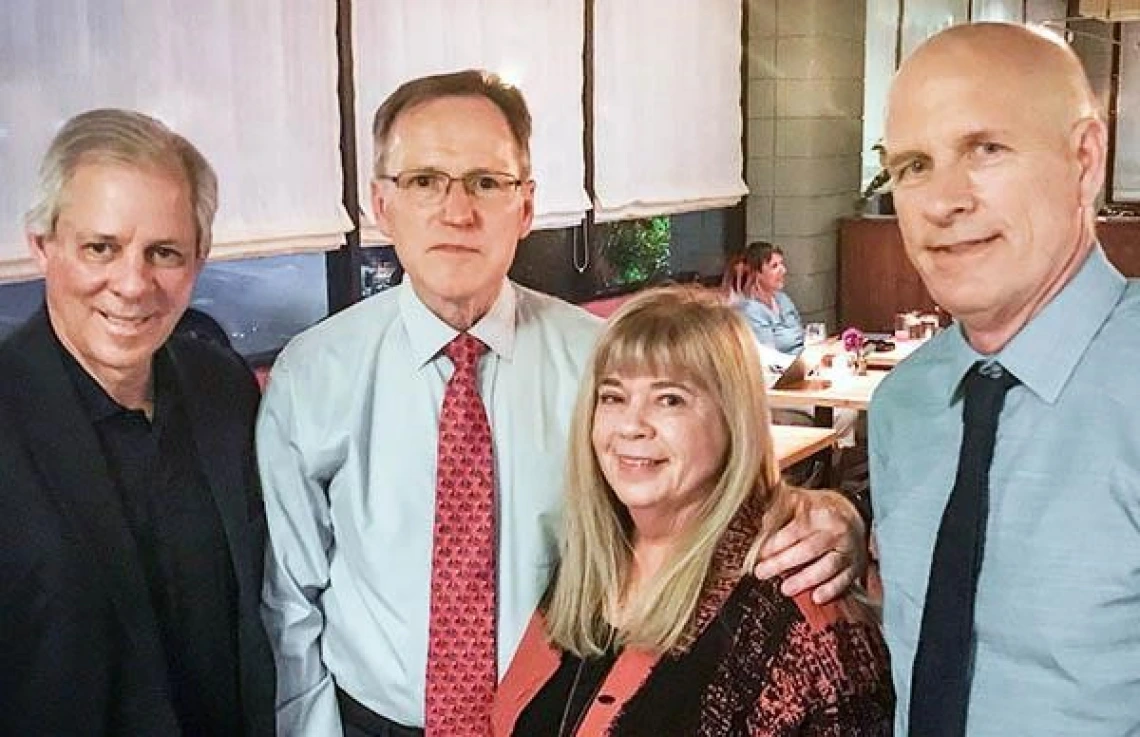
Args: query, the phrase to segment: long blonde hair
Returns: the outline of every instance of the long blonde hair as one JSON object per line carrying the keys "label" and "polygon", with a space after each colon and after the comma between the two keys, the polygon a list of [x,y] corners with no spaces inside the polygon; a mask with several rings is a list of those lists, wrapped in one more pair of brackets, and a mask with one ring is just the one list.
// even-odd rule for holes
{"label": "long blonde hair", "polygon": [[[552,590],[544,605],[548,634],[553,644],[582,658],[604,653],[613,635],[606,613],[622,609],[622,622],[616,643],[661,652],[677,647],[694,613],[718,543],[741,506],[753,499],[764,512],[760,535],[747,559],[752,562],[762,541],[790,517],[790,503],[774,454],[760,361],[753,337],[735,310],[706,290],[671,287],[648,291],[630,300],[613,316],[595,348],[578,395],[571,426],[561,546],[561,561]],[[729,437],[729,449],[714,489],[682,536],[658,575],[630,599],[622,602],[632,562],[632,519],[604,479],[590,440],[599,381],[616,371],[685,377],[709,393],[720,409]]]}

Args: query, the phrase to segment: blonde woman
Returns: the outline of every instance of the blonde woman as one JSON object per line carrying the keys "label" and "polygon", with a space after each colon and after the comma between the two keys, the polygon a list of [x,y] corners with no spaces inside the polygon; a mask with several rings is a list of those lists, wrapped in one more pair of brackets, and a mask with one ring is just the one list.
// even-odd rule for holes
{"label": "blonde woman", "polygon": [[775,462],[757,347],[742,319],[721,299],[674,287],[635,297],[613,317],[596,348],[579,394],[572,425],[560,568],[500,685],[493,714],[493,733],[500,737],[592,735],[889,735],[893,705],[886,652],[877,627],[865,609],[849,598],[820,607],[807,594],[790,599],[779,592],[779,582],[749,576],[763,542],[791,516],[791,500]]}

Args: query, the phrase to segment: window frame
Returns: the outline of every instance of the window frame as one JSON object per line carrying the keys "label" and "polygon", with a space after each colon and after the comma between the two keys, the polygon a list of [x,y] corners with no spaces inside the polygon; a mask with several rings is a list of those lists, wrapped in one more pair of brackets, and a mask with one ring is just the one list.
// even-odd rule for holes
{"label": "window frame", "polygon": [[[1115,176],[1116,148],[1120,123],[1119,116],[1120,93],[1123,47],[1123,24],[1117,21],[1112,23],[1111,36],[1112,43],[1111,60],[1111,67],[1109,79],[1108,118],[1106,122],[1108,130],[1106,170],[1105,175],[1104,201],[1105,207],[1117,214],[1140,215],[1140,197],[1133,199],[1118,199],[1115,193],[1116,187]],[[1140,68],[1134,71],[1140,75]]]}

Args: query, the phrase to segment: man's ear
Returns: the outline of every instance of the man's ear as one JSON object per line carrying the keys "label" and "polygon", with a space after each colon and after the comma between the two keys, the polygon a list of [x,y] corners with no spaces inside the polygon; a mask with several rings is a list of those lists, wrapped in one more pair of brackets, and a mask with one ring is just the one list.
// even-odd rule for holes
{"label": "man's ear", "polygon": [[387,238],[392,239],[392,234],[391,222],[386,209],[388,202],[384,194],[383,182],[374,178],[370,182],[371,200],[371,205],[374,218],[379,229]]}
{"label": "man's ear", "polygon": [[1104,184],[1107,155],[1107,127],[1098,117],[1086,117],[1077,122],[1070,135],[1070,146],[1075,155],[1079,170],[1079,180],[1081,205],[1090,208],[1095,207],[1096,200]]}
{"label": "man's ear", "polygon": [[34,234],[30,232],[25,233],[27,246],[30,254],[41,274],[46,274],[47,264],[46,243],[48,236]]}
{"label": "man's ear", "polygon": [[534,204],[534,200],[536,185],[535,181],[531,179],[521,183],[523,201],[519,235],[517,239],[521,240],[527,236],[532,230],[535,211]]}

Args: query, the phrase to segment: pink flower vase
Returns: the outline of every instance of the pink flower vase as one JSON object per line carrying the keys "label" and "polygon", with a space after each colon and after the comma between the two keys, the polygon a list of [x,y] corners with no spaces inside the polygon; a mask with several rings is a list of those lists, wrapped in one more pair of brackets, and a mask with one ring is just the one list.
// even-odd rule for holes
{"label": "pink flower vase", "polygon": [[863,351],[865,340],[864,335],[861,330],[852,327],[844,330],[841,335],[841,340],[844,348],[852,358],[852,363],[855,369],[855,373],[861,375],[866,372],[866,358]]}

